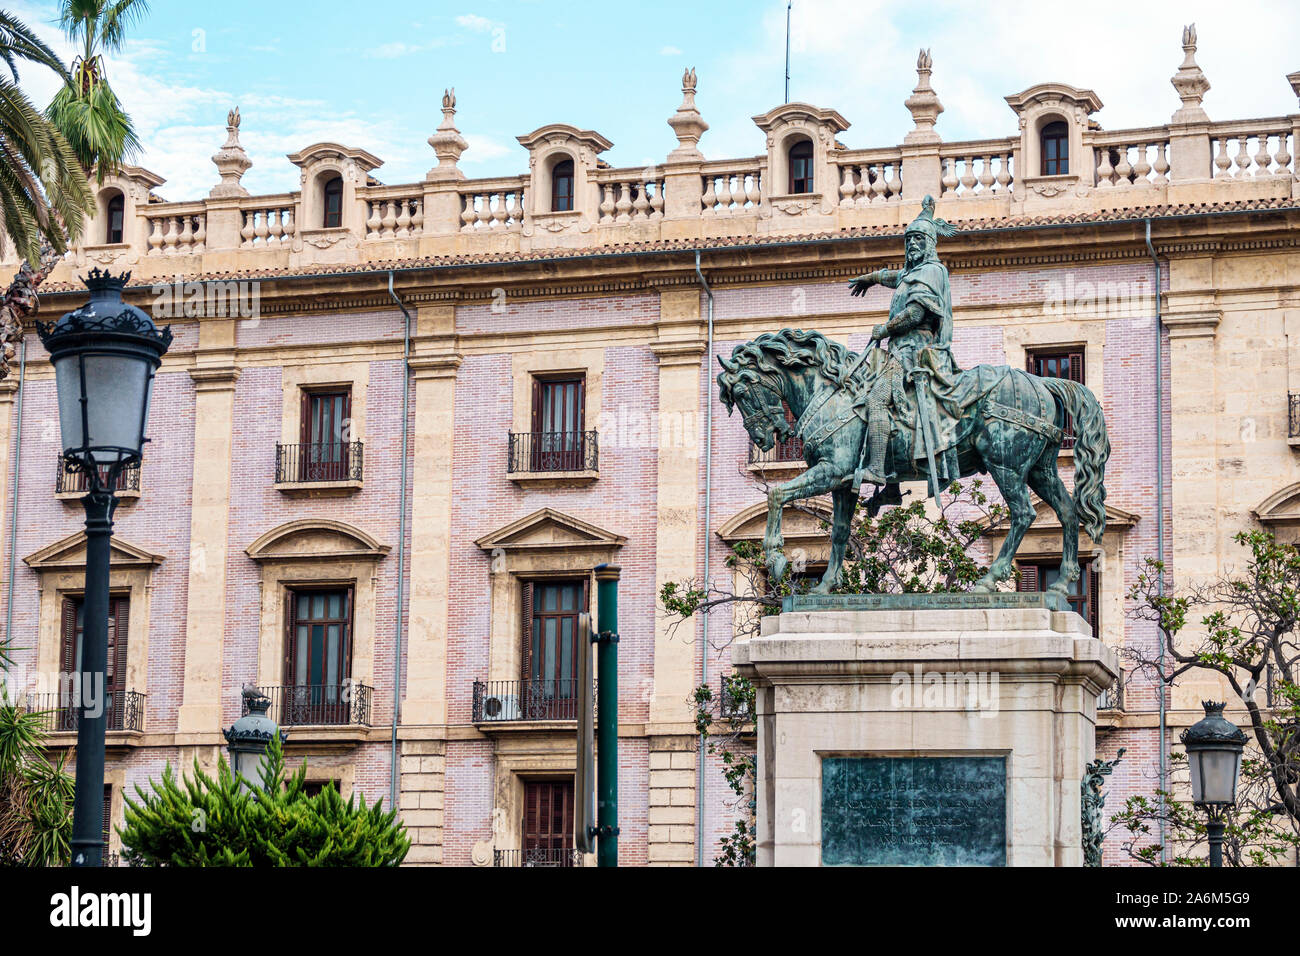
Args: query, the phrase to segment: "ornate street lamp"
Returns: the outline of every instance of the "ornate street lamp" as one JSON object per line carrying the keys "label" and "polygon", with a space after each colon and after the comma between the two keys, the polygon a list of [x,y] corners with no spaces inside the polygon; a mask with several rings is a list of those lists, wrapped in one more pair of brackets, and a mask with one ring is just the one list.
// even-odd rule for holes
{"label": "ornate street lamp", "polygon": [[1204,809],[1208,818],[1207,829],[1211,867],[1221,867],[1225,810],[1236,804],[1236,792],[1243,750],[1247,741],[1246,734],[1223,716],[1224,704],[1204,700],[1205,717],[1182,733],[1181,738],[1188,756],[1193,804]]}
{"label": "ornate street lamp", "polygon": [[64,466],[85,475],[88,491],[82,500],[86,516],[86,570],[82,654],[73,695],[80,709],[77,747],[71,866],[100,866],[103,860],[102,810],[106,717],[106,676],[111,520],[117,502],[112,490],[122,469],[141,460],[154,374],[172,340],[171,328],[157,329],[148,313],[124,302],[121,294],[130,272],[117,277],[93,268],[83,280],[91,295],[89,302],[50,325],[36,322],[37,331],[50,357],[55,373]]}
{"label": "ornate street lamp", "polygon": [[267,714],[271,702],[269,698],[255,687],[246,685],[242,691],[245,713],[230,728],[222,731],[228,743],[231,770],[237,775],[243,778],[245,790],[249,785],[260,786],[267,748],[273,736],[278,733],[282,743],[287,737],[287,732],[281,729]]}

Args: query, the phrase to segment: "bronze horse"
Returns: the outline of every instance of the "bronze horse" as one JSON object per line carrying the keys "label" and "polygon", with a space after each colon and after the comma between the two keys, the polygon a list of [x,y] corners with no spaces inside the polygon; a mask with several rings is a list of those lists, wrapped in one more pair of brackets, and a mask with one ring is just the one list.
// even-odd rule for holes
{"label": "bronze horse", "polygon": [[[958,374],[979,377],[954,433],[960,476],[990,473],[1008,506],[1010,526],[1005,542],[987,572],[974,584],[974,591],[992,591],[1012,574],[1012,559],[1036,515],[1029,495],[1030,488],[1051,506],[1061,522],[1063,537],[1060,577],[1048,590],[1064,597],[1078,576],[1078,534],[1080,526],[1097,542],[1105,528],[1103,478],[1110,447],[1102,409],[1090,389],[1067,379],[1041,377],[1008,366],[980,366]],[[872,363],[854,364],[854,353],[815,331],[786,330],[763,334],[735,349],[730,359],[718,358],[724,370],[717,376],[720,395],[729,413],[739,406],[750,438],[762,451],[797,431],[786,419],[783,401],[798,420],[812,405],[816,409],[841,396],[826,396],[826,390],[841,391],[846,418],[834,433],[805,436],[804,457],[809,467],[802,475],[768,490],[768,518],[764,542],[769,573],[779,581],[789,565],[782,551],[782,508],[791,501],[830,494],[834,503],[828,568],[813,593],[829,593],[839,582],[852,516],[859,495],[851,484],[867,434],[864,416],[854,410],[854,396],[863,394]],[[898,501],[896,481],[928,480],[928,465],[912,455],[910,434],[895,421],[888,445],[895,472],[891,484],[875,494],[868,504],[873,513],[890,500]],[[1068,419],[1073,425],[1075,488],[1072,496],[1057,472],[1057,459]]]}

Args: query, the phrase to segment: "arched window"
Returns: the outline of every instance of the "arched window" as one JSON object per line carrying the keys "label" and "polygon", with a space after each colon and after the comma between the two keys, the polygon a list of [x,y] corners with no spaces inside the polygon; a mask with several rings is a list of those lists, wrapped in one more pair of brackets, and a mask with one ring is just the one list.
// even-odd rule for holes
{"label": "arched window", "polygon": [[557,163],[552,170],[552,185],[551,208],[553,212],[572,211],[574,207],[574,162],[570,159],[566,159]]}
{"label": "arched window", "polygon": [[108,244],[121,244],[124,240],[124,195],[118,191],[109,200],[107,207],[106,235],[105,240]]}
{"label": "arched window", "polygon": [[791,148],[788,155],[790,174],[789,190],[790,194],[801,194],[813,192],[814,185],[813,164],[813,147],[810,140],[802,140]]}
{"label": "arched window", "polygon": [[336,228],[342,226],[343,182],[341,177],[336,176],[325,183],[323,193],[324,201],[323,228]]}
{"label": "arched window", "polygon": [[1046,125],[1042,130],[1040,136],[1042,163],[1041,162],[1042,175],[1048,176],[1057,175],[1067,175],[1069,171],[1069,140],[1067,124],[1063,121],[1056,121]]}

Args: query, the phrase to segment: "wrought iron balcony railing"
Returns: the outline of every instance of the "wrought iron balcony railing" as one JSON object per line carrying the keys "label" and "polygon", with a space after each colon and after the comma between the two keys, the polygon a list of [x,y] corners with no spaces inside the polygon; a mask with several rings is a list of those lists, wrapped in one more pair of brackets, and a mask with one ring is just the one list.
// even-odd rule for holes
{"label": "wrought iron balcony railing", "polygon": [[[42,714],[41,726],[48,733],[73,733],[78,731],[81,713],[80,705],[75,703],[73,695],[67,691],[41,694],[28,694],[25,703],[26,711]],[[110,694],[105,702],[106,731],[128,731],[141,732],[143,728],[146,695],[140,692],[119,690]]]}
{"label": "wrought iron balcony railing", "polygon": [[[81,469],[72,469],[61,459],[57,462],[56,481],[56,494],[83,494],[89,491],[89,476]],[[136,462],[121,469],[118,474],[113,486],[113,491],[118,492],[131,491],[140,492],[140,463]],[[101,484],[107,484],[107,469],[101,469]]]}
{"label": "wrought iron balcony railing", "polygon": [[278,444],[276,456],[276,483],[303,483],[347,481],[361,481],[363,473],[363,442],[340,442]]}
{"label": "wrought iron balcony railing", "polygon": [[494,850],[493,859],[493,867],[580,867],[582,863],[582,854],[575,849],[548,849],[534,848],[526,850]]}
{"label": "wrought iron balcony railing", "polygon": [[[340,684],[288,685],[259,686],[257,690],[272,701],[267,714],[282,727],[348,725],[370,727],[373,688],[360,682],[349,681]],[[248,713],[246,705],[242,709],[242,713]]]}
{"label": "wrought iron balcony railing", "polygon": [[1292,439],[1300,438],[1300,392],[1289,393],[1289,420],[1288,437]]}
{"label": "wrought iron balcony railing", "polygon": [[562,473],[592,471],[598,470],[598,436],[595,430],[582,432],[530,432],[509,434],[508,473]]}
{"label": "wrought iron balcony railing", "polygon": [[750,701],[746,696],[735,694],[729,680],[724,679],[721,683],[719,693],[719,716],[725,719],[752,719]]}
{"label": "wrought iron balcony railing", "polygon": [[1114,683],[1106,690],[1102,694],[1098,700],[1098,710],[1122,711],[1124,707],[1124,690],[1125,674],[1122,668]]}
{"label": "wrought iron balcony railing", "polygon": [[578,682],[572,678],[534,681],[478,681],[473,684],[472,722],[481,723],[516,721],[537,721],[576,720],[578,715]]}
{"label": "wrought iron balcony railing", "polygon": [[804,461],[804,448],[802,439],[796,436],[783,441],[776,441],[770,450],[764,451],[751,442],[749,446],[748,463],[753,464],[791,463]]}

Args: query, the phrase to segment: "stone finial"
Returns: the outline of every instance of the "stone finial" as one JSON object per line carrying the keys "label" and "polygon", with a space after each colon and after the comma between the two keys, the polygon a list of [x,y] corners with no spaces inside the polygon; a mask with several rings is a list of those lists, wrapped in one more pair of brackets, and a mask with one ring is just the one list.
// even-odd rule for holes
{"label": "stone finial", "polygon": [[426,140],[433,148],[438,159],[438,165],[429,171],[425,178],[429,181],[455,179],[464,179],[464,174],[457,166],[458,159],[468,147],[468,143],[455,126],[456,99],[454,87],[445,89],[442,99],[443,120],[435,132]]}
{"label": "stone finial", "polygon": [[1171,122],[1176,123],[1208,122],[1209,118],[1201,104],[1204,94],[1211,88],[1208,80],[1195,60],[1197,45],[1197,37],[1195,24],[1190,24],[1184,27],[1182,38],[1182,45],[1184,52],[1184,59],[1177,73],[1171,78],[1171,82],[1182,101],[1182,107],[1173,114]]}
{"label": "stone finial", "polygon": [[241,119],[238,106],[228,112],[227,121],[227,139],[221,148],[211,158],[218,170],[222,180],[210,192],[210,197],[215,198],[249,196],[248,190],[240,184],[241,177],[253,164],[240,143],[239,132]]}
{"label": "stone finial", "polygon": [[938,116],[945,110],[930,84],[933,62],[929,49],[921,49],[918,54],[917,65],[918,83],[905,103],[914,120],[915,128],[905,136],[904,143],[939,143],[940,138],[934,129]]}
{"label": "stone finial", "polygon": [[684,71],[682,81],[683,99],[675,114],[666,121],[672,127],[680,145],[669,154],[668,160],[683,160],[704,159],[698,147],[699,140],[709,127],[696,107],[695,98],[697,83],[697,73],[693,67]]}

